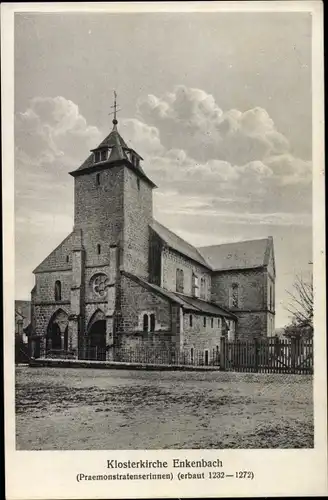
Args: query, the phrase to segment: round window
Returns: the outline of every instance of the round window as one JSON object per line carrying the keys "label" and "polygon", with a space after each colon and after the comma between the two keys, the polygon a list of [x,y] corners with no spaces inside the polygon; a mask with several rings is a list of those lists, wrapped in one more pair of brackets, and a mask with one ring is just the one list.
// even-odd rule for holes
{"label": "round window", "polygon": [[95,295],[98,297],[103,298],[106,296],[106,292],[109,285],[109,278],[104,274],[97,274],[91,278],[91,286]]}

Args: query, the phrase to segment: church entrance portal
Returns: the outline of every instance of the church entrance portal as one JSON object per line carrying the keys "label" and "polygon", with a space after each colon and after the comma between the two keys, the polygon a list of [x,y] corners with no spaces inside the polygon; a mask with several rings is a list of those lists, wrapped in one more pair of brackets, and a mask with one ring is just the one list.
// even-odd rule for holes
{"label": "church entrance portal", "polygon": [[94,360],[102,361],[106,360],[106,320],[97,320],[91,325],[88,333],[88,337],[87,358]]}

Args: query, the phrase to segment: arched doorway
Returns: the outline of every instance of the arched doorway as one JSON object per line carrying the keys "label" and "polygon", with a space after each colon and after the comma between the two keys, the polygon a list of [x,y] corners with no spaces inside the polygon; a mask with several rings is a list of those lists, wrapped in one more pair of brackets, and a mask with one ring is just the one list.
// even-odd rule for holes
{"label": "arched doorway", "polygon": [[104,314],[102,311],[98,310],[91,319],[89,323],[87,337],[87,350],[86,355],[87,359],[89,359],[101,361],[106,360],[106,319]]}
{"label": "arched doorway", "polygon": [[60,357],[68,351],[68,316],[66,312],[60,309],[54,313],[49,322],[47,331],[46,342],[46,354],[51,356]]}

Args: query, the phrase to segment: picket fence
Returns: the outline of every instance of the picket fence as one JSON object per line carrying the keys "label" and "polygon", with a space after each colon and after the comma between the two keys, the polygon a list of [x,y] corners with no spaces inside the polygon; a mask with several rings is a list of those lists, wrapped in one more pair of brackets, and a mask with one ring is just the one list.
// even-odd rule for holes
{"label": "picket fence", "polygon": [[220,355],[220,370],[227,371],[274,373],[313,374],[313,339],[299,339],[295,338],[287,339],[283,339],[276,337],[271,338],[261,338],[248,341],[248,340],[227,341],[225,338],[221,338]]}

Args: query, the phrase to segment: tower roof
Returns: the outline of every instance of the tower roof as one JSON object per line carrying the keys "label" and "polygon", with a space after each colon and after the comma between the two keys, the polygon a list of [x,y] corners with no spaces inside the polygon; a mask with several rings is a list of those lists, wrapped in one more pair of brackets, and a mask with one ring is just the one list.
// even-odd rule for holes
{"label": "tower roof", "polygon": [[[91,153],[86,160],[82,163],[80,167],[70,173],[73,177],[96,170],[101,170],[118,164],[123,163],[129,168],[133,170],[136,174],[147,182],[153,187],[157,187],[148,177],[140,165],[140,160],[144,159],[131,148],[126,143],[117,130],[117,120],[113,119],[113,129],[105,139],[95,148],[91,150]],[[109,150],[108,157],[104,160],[95,162],[95,152],[104,150]],[[131,160],[131,154],[137,158],[138,160],[137,164],[133,164]]]}

